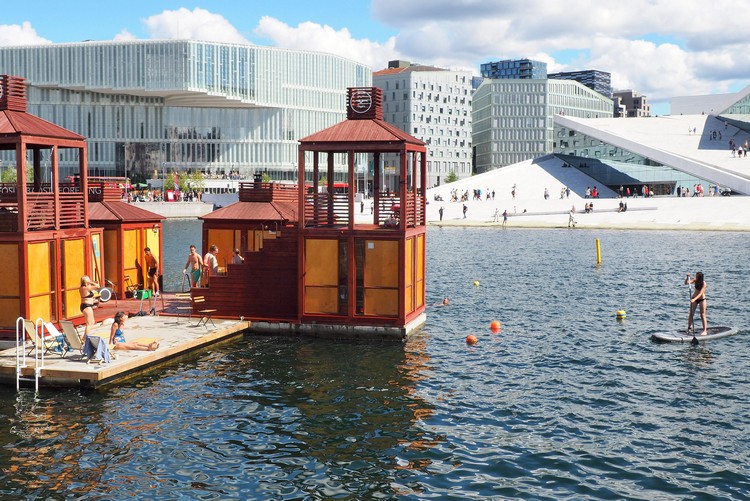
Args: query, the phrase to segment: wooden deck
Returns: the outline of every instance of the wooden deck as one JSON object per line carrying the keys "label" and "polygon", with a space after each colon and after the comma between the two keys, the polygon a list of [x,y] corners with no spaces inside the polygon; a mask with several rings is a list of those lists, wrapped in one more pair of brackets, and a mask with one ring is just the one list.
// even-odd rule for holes
{"label": "wooden deck", "polygon": [[[250,326],[250,322],[237,319],[212,319],[216,325],[198,326],[199,317],[159,316],[129,317],[125,329],[125,336],[128,341],[152,339],[160,343],[160,347],[155,351],[140,351],[110,350],[112,354],[116,353],[118,357],[109,363],[89,364],[82,360],[79,352],[70,352],[64,357],[55,353],[46,353],[40,372],[39,387],[79,386],[95,388],[114,383],[144,372],[178,357],[215,343],[241,336]],[[0,384],[12,386],[16,384],[16,348],[0,351]],[[26,366],[22,371],[23,377],[32,379],[21,382],[23,386],[34,385],[35,364],[33,353],[26,357]],[[108,335],[111,324],[110,319],[92,329],[92,334]],[[96,320],[102,320],[98,314]]]}

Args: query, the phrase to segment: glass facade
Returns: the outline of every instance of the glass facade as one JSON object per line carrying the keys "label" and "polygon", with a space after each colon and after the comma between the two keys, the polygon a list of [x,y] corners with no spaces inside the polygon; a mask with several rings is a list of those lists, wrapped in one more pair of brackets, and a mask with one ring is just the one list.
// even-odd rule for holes
{"label": "glass facade", "polygon": [[[196,41],[123,41],[0,48],[0,73],[20,76],[27,79],[29,112],[87,137],[90,173],[94,175],[125,175],[137,179],[159,177],[170,170],[199,170],[211,175],[234,173],[250,178],[254,172],[267,172],[275,179],[297,179],[297,140],[346,119],[346,87],[371,86],[372,72],[366,65],[329,54],[247,45],[213,43]],[[64,155],[61,159],[61,175],[77,167]],[[347,166],[342,164],[335,167],[343,175]]]}
{"label": "glass facade", "polygon": [[631,194],[635,189],[640,195],[643,184],[648,185],[650,192],[656,195],[675,195],[678,188],[688,188],[691,194],[695,185],[700,184],[710,190],[716,184],[707,180],[698,178],[627,150],[620,148],[566,127],[556,125],[554,131],[554,153],[568,164],[616,192],[621,185],[625,189],[630,188]]}
{"label": "glass facade", "polygon": [[718,115],[723,120],[731,124],[748,133],[750,133],[750,94],[746,93],[750,90],[750,88],[746,88],[743,92],[746,94],[731,105],[731,106]]}
{"label": "glass facade", "polygon": [[543,79],[547,78],[547,64],[539,61],[524,59],[518,60],[506,60],[484,63],[480,65],[481,76],[485,78],[498,79]]}
{"label": "glass facade", "polygon": [[595,70],[582,70],[580,71],[552,73],[548,74],[546,78],[558,80],[572,80],[577,81],[597,92],[607,97],[612,98],[613,94],[611,83],[611,73]]}
{"label": "glass facade", "polygon": [[475,150],[476,172],[483,172],[552,153],[553,149],[553,115],[560,114],[584,118],[600,118],[612,116],[613,101],[575,81],[540,79],[523,80],[485,80],[475,93],[472,104],[473,128],[472,140]]}

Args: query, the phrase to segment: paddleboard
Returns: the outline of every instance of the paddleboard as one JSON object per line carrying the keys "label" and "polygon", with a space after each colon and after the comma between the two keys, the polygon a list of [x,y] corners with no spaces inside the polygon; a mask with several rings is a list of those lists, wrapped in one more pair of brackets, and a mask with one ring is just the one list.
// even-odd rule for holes
{"label": "paddleboard", "polygon": [[724,326],[716,326],[707,328],[707,335],[703,336],[700,335],[700,330],[697,331],[695,336],[691,333],[688,334],[684,329],[679,329],[672,331],[656,333],[651,336],[652,341],[661,343],[670,342],[683,342],[692,343],[694,338],[699,342],[716,339],[733,335],[738,333],[738,329],[734,327]]}

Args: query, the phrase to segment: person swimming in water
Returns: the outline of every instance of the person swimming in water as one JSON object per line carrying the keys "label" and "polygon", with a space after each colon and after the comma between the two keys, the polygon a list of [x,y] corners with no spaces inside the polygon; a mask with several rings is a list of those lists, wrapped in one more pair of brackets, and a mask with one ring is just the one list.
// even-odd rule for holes
{"label": "person swimming in water", "polygon": [[695,284],[695,289],[691,296],[690,303],[690,310],[688,322],[688,333],[692,329],[694,329],[693,320],[695,311],[699,306],[703,329],[700,335],[705,336],[707,333],[707,317],[706,313],[707,307],[707,301],[705,296],[707,285],[705,281],[703,272],[696,272],[695,278],[691,279],[691,275],[687,274],[685,281],[685,284]]}

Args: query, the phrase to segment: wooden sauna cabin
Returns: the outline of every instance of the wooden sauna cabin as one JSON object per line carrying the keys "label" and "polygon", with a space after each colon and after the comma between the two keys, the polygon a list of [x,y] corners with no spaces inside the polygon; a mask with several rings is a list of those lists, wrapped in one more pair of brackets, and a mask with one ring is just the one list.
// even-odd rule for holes
{"label": "wooden sauna cabin", "polygon": [[[218,315],[242,316],[252,321],[252,330],[352,339],[402,339],[422,326],[425,320],[426,190],[426,148],[424,143],[382,120],[380,89],[375,88],[353,88],[348,90],[347,120],[300,140],[298,181],[296,186],[251,184],[240,195],[240,202],[203,217],[203,254],[212,245],[219,246],[219,264],[229,263],[232,249],[239,246],[245,258],[244,265],[226,264],[226,276],[213,277],[208,288],[192,292],[205,297],[207,308],[216,309]],[[398,166],[398,191],[393,194],[375,189],[372,214],[357,214],[353,189],[342,193],[334,188],[334,167],[337,162],[347,165],[347,186],[355,187],[355,157],[365,157],[378,166],[383,155],[393,155]],[[383,186],[379,169],[375,169],[373,187]]]}
{"label": "wooden sauna cabin", "polygon": [[[208,289],[193,290],[192,294],[206,297],[206,308],[214,308],[226,316],[238,316],[258,320],[297,322],[297,283],[298,279],[297,232],[297,192],[296,185],[278,183],[264,183],[259,180],[255,182],[241,182],[239,186],[239,201],[203,216],[202,257],[212,245],[217,245],[220,277],[211,277]],[[233,249],[239,249],[244,259],[244,264],[231,264]],[[203,277],[204,286],[207,280]]]}
{"label": "wooden sauna cabin", "polygon": [[[312,195],[303,196],[308,190],[300,183],[299,211],[304,214],[299,223],[299,320],[302,331],[316,331],[324,324],[328,330],[349,337],[388,337],[400,339],[421,328],[425,321],[426,191],[426,143],[382,120],[382,91],[375,87],[347,89],[347,120],[299,140],[299,179],[304,180],[308,174],[308,156],[312,162]],[[353,189],[340,196],[333,191],[334,165],[338,160],[348,165],[348,186],[355,186],[355,164],[357,156],[364,157],[375,166],[380,166],[384,154],[394,158],[398,175],[398,191],[393,194],[382,190],[381,168],[374,168],[373,213],[356,215],[358,210]],[[318,180],[324,177],[329,183],[320,190]]]}
{"label": "wooden sauna cabin", "polygon": [[[88,207],[87,148],[84,137],[27,113],[26,86],[23,78],[0,74],[0,150],[11,153],[15,179],[0,184],[0,251],[7,265],[0,287],[0,337],[14,340],[16,317],[54,321],[81,316],[79,288],[82,274],[92,275],[95,266],[103,269],[104,261],[95,257],[93,248],[101,243],[102,229],[90,229],[87,215]],[[68,162],[78,166],[77,183],[60,176],[59,165],[62,156]]]}
{"label": "wooden sauna cabin", "polygon": [[144,248],[149,247],[153,255],[162,267],[162,230],[163,216],[144,209],[135,204],[130,204],[122,201],[122,187],[126,182],[126,178],[91,178],[89,184],[89,202],[88,217],[90,225],[103,231],[103,245],[99,247],[95,246],[93,251],[95,256],[102,252],[103,265],[101,269],[94,267],[92,278],[99,283],[111,287],[120,299],[128,297],[135,288],[148,287],[148,279]]}

